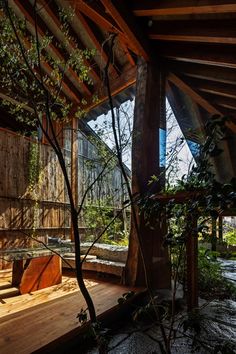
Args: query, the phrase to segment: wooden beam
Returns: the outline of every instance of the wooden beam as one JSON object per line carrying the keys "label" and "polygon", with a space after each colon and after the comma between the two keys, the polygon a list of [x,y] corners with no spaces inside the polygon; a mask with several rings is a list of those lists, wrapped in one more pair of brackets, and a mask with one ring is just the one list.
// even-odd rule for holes
{"label": "wooden beam", "polygon": [[[168,76],[168,80],[178,87],[181,90],[191,97],[194,101],[211,114],[216,114],[223,115],[220,110],[216,108],[195,91],[182,80],[172,73],[171,72]],[[225,122],[229,129],[231,129],[235,134],[236,132],[236,124],[232,122],[228,121],[230,122]]]}
{"label": "wooden beam", "polygon": [[[216,105],[216,109],[217,108],[221,111],[224,116],[230,117],[233,123],[236,124],[236,111],[233,110],[229,108],[223,107],[222,105],[220,106]],[[233,131],[232,128],[231,130]]]}
{"label": "wooden beam", "polygon": [[[65,74],[71,82],[69,88],[67,84],[69,91],[65,94],[69,99],[77,103],[81,102],[80,101],[80,93],[76,90],[81,90],[82,94],[91,95],[90,91],[87,88],[79,78],[75,72],[70,68],[68,68],[65,73]],[[18,16],[23,19],[27,19],[26,24],[27,28],[32,35],[35,36],[35,21],[31,14],[28,12],[19,0],[8,0],[11,7],[16,14]],[[45,50],[51,55],[53,59],[60,62],[59,66],[62,71],[64,70],[63,63],[66,61],[59,51],[53,44],[49,44]],[[41,42],[46,35],[45,30],[42,29],[40,23],[38,23],[38,31],[39,41]]]}
{"label": "wooden beam", "polygon": [[95,8],[95,4],[89,3],[89,4],[85,2],[82,0],[74,0],[76,1],[72,1],[72,4],[73,8],[78,9],[85,15],[93,21],[102,28],[106,30],[109,33],[116,33],[124,37],[125,39],[125,37],[121,30],[117,25],[115,21],[106,13],[101,11],[97,5]]}
{"label": "wooden beam", "polygon": [[185,63],[170,60],[165,62],[168,70],[176,74],[177,75],[182,74],[186,76],[204,80],[207,80],[215,82],[219,82],[225,84],[236,85],[236,70],[229,68],[220,68],[209,65],[190,63],[185,62]]}
{"label": "wooden beam", "polygon": [[[210,103],[208,101],[195,91],[182,80],[172,73],[170,73],[167,79],[183,91],[188,95],[198,104],[208,112],[211,114],[215,114],[224,115],[221,111]],[[226,122],[226,124],[229,129],[231,129],[235,134],[236,132],[236,124],[230,121]]]}
{"label": "wooden beam", "polygon": [[145,37],[139,28],[132,14],[127,7],[124,2],[118,1],[115,2],[111,0],[100,0],[106,9],[111,15],[119,26],[124,34],[129,38],[128,46],[132,45],[133,48],[136,48],[136,53],[144,58],[146,61],[150,59],[149,45]]}
{"label": "wooden beam", "polygon": [[218,46],[208,46],[204,44],[197,46],[193,44],[186,43],[181,45],[172,44],[172,45],[163,44],[158,44],[157,49],[162,56],[179,61],[194,63],[205,64],[211,65],[219,67],[225,67],[232,68],[236,69],[236,62],[235,58],[236,52],[236,48],[229,46],[220,47]]}
{"label": "wooden beam", "polygon": [[[72,117],[71,124],[71,187],[75,206],[78,206],[79,201],[78,200],[78,155],[79,157],[78,150],[78,119],[74,117]],[[73,228],[71,224],[71,239],[73,242],[74,238]]]}
{"label": "wooden beam", "polygon": [[218,218],[218,237],[221,242],[223,241],[223,218],[224,217],[220,216]]}
{"label": "wooden beam", "polygon": [[[216,99],[215,103],[216,101],[219,105],[221,110],[221,107],[223,107],[231,111],[233,110],[234,112],[232,114],[235,115],[236,108],[235,103],[231,104],[232,103],[219,102],[218,103]],[[230,112],[229,115],[231,115],[231,114]]]}
{"label": "wooden beam", "polygon": [[[87,4],[82,0],[72,0],[71,3],[72,7],[79,10],[81,12],[86,16],[91,19],[94,23],[100,27],[108,33],[113,33],[117,34],[120,40],[128,45],[132,45],[131,44],[128,37],[122,31],[112,17],[107,14],[109,13],[107,13],[100,8],[98,3],[91,3]],[[135,48],[131,47],[132,50],[135,51]]]}
{"label": "wooden beam", "polygon": [[147,1],[135,1],[133,7],[133,13],[137,16],[161,16],[165,15],[170,16],[194,15],[213,14],[236,13],[236,6],[235,1],[231,0],[202,0],[198,1],[190,0],[183,0],[179,1],[173,0],[162,0],[156,1],[151,0]]}
{"label": "wooden beam", "polygon": [[24,109],[31,113],[34,113],[34,111],[32,107],[22,99],[22,100],[18,98],[19,99],[17,99],[10,97],[10,93],[5,90],[2,88],[0,88],[0,98],[9,102],[10,102],[15,105],[19,105]]}
{"label": "wooden beam", "polygon": [[204,97],[216,107],[217,106],[222,106],[230,109],[234,111],[236,110],[236,99],[234,98],[229,97],[217,96],[213,94],[206,93],[205,95],[204,93]]}
{"label": "wooden beam", "polygon": [[224,44],[236,44],[236,35],[235,20],[211,20],[196,20],[188,21],[190,20],[174,21],[154,21],[148,32],[149,38],[156,40],[168,41],[189,42],[211,43]]}
{"label": "wooden beam", "polygon": [[236,69],[236,46],[226,46],[212,45],[210,46],[206,44],[197,45],[193,43],[185,43],[179,44],[173,43],[171,44],[163,42],[156,42],[156,50],[158,54],[166,58],[173,59],[178,61],[211,65],[218,67],[225,67],[232,68]]}
{"label": "wooden beam", "polygon": [[192,78],[188,78],[184,77],[183,80],[184,81],[190,86],[194,89],[196,89],[202,92],[205,92],[209,94],[225,97],[234,98],[236,99],[236,85],[227,84],[208,80],[204,80]]}
{"label": "wooden beam", "polygon": [[[96,36],[96,34],[90,27],[84,15],[79,11],[75,3],[75,7],[74,9],[75,13],[71,20],[71,25],[74,30],[85,46],[91,49],[96,49],[96,54],[95,59],[98,65],[102,71],[105,66],[107,62],[108,57],[105,51],[104,51],[102,43],[100,43]],[[116,78],[118,76],[118,72],[112,64],[110,66],[110,73],[112,76],[112,78]],[[69,3],[64,0],[57,0],[57,2],[61,7],[70,8]],[[96,57],[98,58],[97,61]]]}
{"label": "wooden beam", "polygon": [[200,84],[199,83],[198,89],[201,91],[220,96],[232,98],[236,98],[236,86],[228,86],[224,84],[206,81]]}
{"label": "wooden beam", "polygon": [[[223,116],[222,112],[212,105],[204,98],[184,82],[175,75],[171,73],[168,77],[168,80],[171,82],[181,90],[191,97],[194,101],[208,112],[213,115],[213,114],[217,114]],[[217,170],[218,174],[220,180],[223,180],[223,178],[226,174],[232,178],[234,175],[234,169],[230,156],[230,152],[229,147],[227,142],[223,140],[220,145],[220,146],[224,151],[224,158],[229,162],[225,168],[225,173],[216,165],[218,164],[219,165],[220,160],[216,157],[214,160],[215,169]],[[236,133],[236,125],[234,122],[230,121],[226,121],[226,125],[232,132]]]}
{"label": "wooden beam", "polygon": [[202,107],[208,112],[212,114],[217,114],[221,115],[221,112],[218,110],[207,101],[189,86],[182,80],[174,74],[172,73],[171,72],[168,76],[168,80],[171,82],[181,90],[191,97],[194,101]]}
{"label": "wooden beam", "polygon": [[[121,92],[127,88],[135,84],[136,80],[136,66],[130,68],[122,73],[119,78],[111,82],[111,90],[112,96],[114,96],[120,92]],[[91,109],[97,106],[103,102],[107,100],[107,90],[106,86],[102,85],[103,86],[99,86],[95,87],[98,95],[98,99],[96,102],[90,101],[88,101],[88,103],[85,109]]]}
{"label": "wooden beam", "polygon": [[128,46],[124,42],[120,40],[119,43],[124,52],[126,57],[127,57],[128,60],[131,65],[131,66],[135,66],[136,64],[136,63],[133,58],[129,51],[129,50]]}
{"label": "wooden beam", "polygon": [[[148,182],[152,175],[160,176],[159,155],[159,130],[162,110],[165,100],[165,96],[163,90],[163,81],[162,72],[158,66],[153,64],[147,63],[141,57],[138,64],[136,90],[136,97],[134,115],[134,120],[132,150],[132,193],[144,194],[149,189]],[[139,247],[138,236],[141,243],[144,257],[149,285],[154,288],[168,288],[170,285],[170,270],[168,264],[168,254],[167,249],[162,247],[163,236],[166,231],[164,220],[155,230],[151,230],[146,224],[143,218],[137,210],[136,215],[138,226],[138,232],[135,226],[134,219],[134,214],[132,214],[131,231],[130,236],[128,256],[125,275],[127,283],[134,284],[145,284],[145,275]],[[160,183],[152,186],[154,192],[158,191],[161,187]]]}
{"label": "wooden beam", "polygon": [[194,309],[198,308],[198,246],[197,223],[197,218],[193,215],[189,215],[189,232],[187,236],[186,245],[186,250],[187,272],[187,305],[188,311],[192,311]]}
{"label": "wooden beam", "polygon": [[[61,25],[59,20],[53,12],[49,7],[50,3],[48,3],[44,0],[39,0],[37,4],[37,7],[38,13],[50,30],[60,43],[64,45],[66,49],[66,51],[70,54],[74,51],[79,43],[75,43],[72,39],[69,39],[66,37],[61,29]],[[91,66],[91,64],[85,59],[84,58],[84,63],[86,66],[91,68],[89,75],[94,82],[100,82],[101,78]],[[91,96],[91,91],[90,94]]]}
{"label": "wooden beam", "polygon": [[236,43],[236,38],[234,37],[219,37],[213,36],[215,37],[195,35],[196,36],[194,36],[186,34],[187,35],[175,35],[177,34],[170,35],[151,33],[150,32],[149,37],[149,38],[153,40],[167,41],[176,42],[186,42],[205,43],[209,43],[226,44],[230,44],[235,45]]}

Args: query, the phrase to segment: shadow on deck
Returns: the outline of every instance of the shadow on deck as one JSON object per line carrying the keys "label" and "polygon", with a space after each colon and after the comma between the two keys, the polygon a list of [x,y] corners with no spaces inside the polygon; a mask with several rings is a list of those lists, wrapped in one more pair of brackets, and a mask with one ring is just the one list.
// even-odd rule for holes
{"label": "shadow on deck", "polygon": [[[76,316],[80,312],[81,308],[86,309],[85,303],[74,278],[70,277],[63,277],[63,283],[49,288],[33,292],[29,294],[21,295],[3,299],[0,305],[0,350],[1,354],[17,353],[18,354],[28,354],[34,352],[40,353],[67,352],[62,350],[63,345],[72,341],[81,333],[81,327]],[[96,279],[86,279],[86,283],[92,298],[94,302],[99,321],[103,321],[108,322],[118,317],[127,310],[128,304],[118,305],[117,300],[127,291],[134,290],[136,294],[134,298],[143,293],[143,289],[135,289],[123,286],[113,282],[103,281]]]}

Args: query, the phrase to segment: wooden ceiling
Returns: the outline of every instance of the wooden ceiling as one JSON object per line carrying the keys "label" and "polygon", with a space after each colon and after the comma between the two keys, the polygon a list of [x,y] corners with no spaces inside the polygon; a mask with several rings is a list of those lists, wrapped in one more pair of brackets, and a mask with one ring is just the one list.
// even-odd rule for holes
{"label": "wooden ceiling", "polygon": [[[236,133],[236,1],[228,0],[147,0],[37,0],[38,27],[40,38],[46,33],[53,36],[53,40],[47,50],[56,58],[63,59],[77,44],[79,48],[94,48],[98,51],[94,58],[90,61],[91,69],[90,75],[95,85],[89,85],[80,81],[75,72],[69,69],[66,73],[62,89],[67,98],[76,105],[80,104],[82,97],[86,99],[89,107],[95,106],[91,98],[96,91],[101,101],[105,100],[106,96],[102,72],[107,61],[109,48],[107,39],[111,33],[117,33],[117,38],[110,73],[113,95],[134,84],[135,78],[137,56],[143,56],[147,61],[156,60],[161,62],[167,75],[167,97],[175,97],[175,87],[186,95],[198,106],[203,123],[206,119],[207,115],[215,113],[232,116],[232,122],[227,124]],[[33,34],[35,30],[33,5],[36,0],[8,0],[17,15],[26,18],[28,30]],[[75,15],[71,21],[69,30],[72,39],[67,42],[60,28],[59,7],[73,8]],[[44,63],[43,69],[50,75],[50,64]],[[62,51],[57,45],[58,42],[66,44],[66,51]]]}
{"label": "wooden ceiling", "polygon": [[[92,69],[90,73],[94,86],[83,83],[72,70],[67,70],[62,89],[64,93],[76,106],[85,97],[90,107],[92,95],[97,92],[101,100],[105,99],[106,93],[104,89],[102,72],[108,57],[108,45],[107,40],[110,33],[117,33],[117,38],[112,65],[110,71],[113,95],[134,83],[135,79],[135,67],[137,56],[141,55],[147,60],[159,60],[164,63],[168,81],[190,96],[197,104],[210,114],[215,113],[226,115],[232,115],[236,120],[236,1],[222,0],[122,0],[37,0],[38,30],[41,39],[46,33],[54,38],[47,50],[56,58],[61,59],[77,46],[81,48],[95,48],[98,52],[90,63]],[[17,15],[26,18],[28,30],[33,34],[35,30],[33,5],[36,0],[9,0],[10,5]],[[61,31],[59,13],[60,6],[66,8],[70,7],[76,12],[70,24],[69,31],[73,39],[67,40]],[[59,42],[65,44],[67,53],[60,50],[57,44]],[[50,75],[51,65],[44,63],[43,69]]]}

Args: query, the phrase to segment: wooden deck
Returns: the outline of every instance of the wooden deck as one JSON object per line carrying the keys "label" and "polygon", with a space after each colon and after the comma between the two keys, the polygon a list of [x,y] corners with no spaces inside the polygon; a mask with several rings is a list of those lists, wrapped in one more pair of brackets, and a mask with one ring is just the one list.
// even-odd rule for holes
{"label": "wooden deck", "polygon": [[[6,354],[16,353],[19,354],[28,354],[36,351],[43,347],[46,349],[41,352],[50,352],[46,347],[52,343],[63,342],[63,340],[73,338],[79,331],[80,326],[76,317],[81,308],[86,308],[85,303],[77,286],[74,278],[63,277],[63,284],[55,286],[28,294],[4,299],[0,305],[0,354]],[[117,300],[125,292],[132,289],[120,285],[97,280],[86,280],[87,285],[96,307],[97,314],[101,316],[117,307]]]}

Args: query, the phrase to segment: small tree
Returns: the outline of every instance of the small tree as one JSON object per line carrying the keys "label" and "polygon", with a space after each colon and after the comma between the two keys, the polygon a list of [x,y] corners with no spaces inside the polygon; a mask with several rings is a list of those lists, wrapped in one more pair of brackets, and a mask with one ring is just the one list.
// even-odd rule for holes
{"label": "small tree", "polygon": [[[70,180],[62,150],[55,127],[54,121],[58,121],[62,123],[68,122],[72,105],[61,93],[62,86],[65,73],[70,69],[74,70],[80,80],[92,84],[89,74],[90,68],[84,64],[85,60],[92,57],[93,52],[75,47],[66,60],[58,60],[51,56],[47,49],[53,39],[49,35],[39,39],[38,28],[37,23],[40,9],[36,0],[34,3],[34,37],[28,32],[25,21],[16,17],[9,5],[7,0],[3,0],[1,11],[2,13],[0,27],[1,34],[0,39],[0,58],[1,62],[0,73],[0,83],[6,94],[10,98],[2,101],[2,105],[12,114],[27,127],[27,135],[36,128],[41,130],[47,141],[53,149],[58,159],[64,178],[70,204],[70,215],[75,245],[76,273],[78,284],[87,304],[90,317],[92,324],[96,324],[97,320],[94,305],[89,293],[85,285],[82,274],[82,263],[80,259],[80,241],[78,223],[78,210],[72,190]],[[69,37],[67,23],[72,13],[61,11],[61,29],[65,36]],[[51,69],[50,73],[45,73],[43,67],[44,61],[48,62]],[[81,106],[75,114],[81,115],[83,108]]]}

